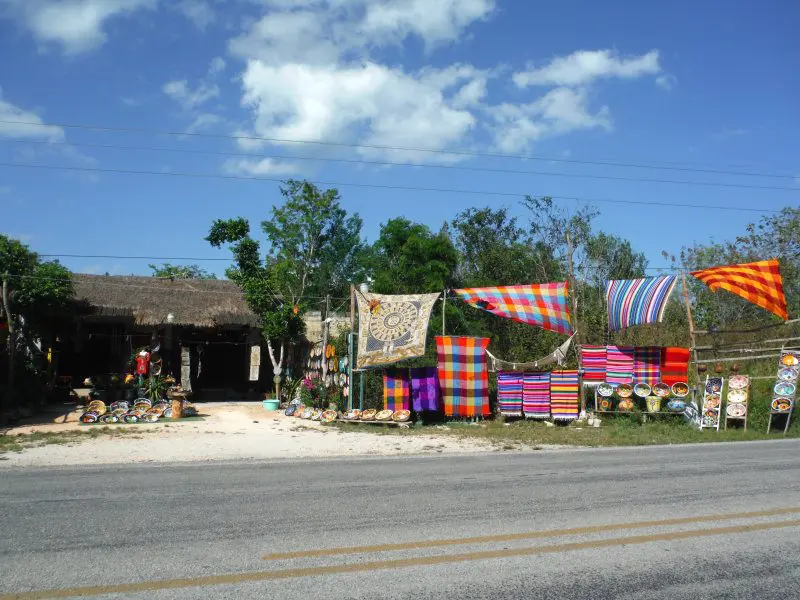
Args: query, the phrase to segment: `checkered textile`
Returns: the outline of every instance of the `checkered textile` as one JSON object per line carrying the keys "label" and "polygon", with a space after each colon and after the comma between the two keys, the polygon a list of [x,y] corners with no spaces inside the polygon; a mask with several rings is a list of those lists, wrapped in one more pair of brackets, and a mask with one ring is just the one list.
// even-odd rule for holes
{"label": "checkered textile", "polygon": [[445,416],[464,417],[486,416],[490,414],[488,395],[488,371],[486,363],[486,349],[490,340],[485,338],[446,336],[436,336],[438,359],[438,375],[444,406]]}
{"label": "checkered textile", "polygon": [[437,368],[434,367],[410,368],[412,409],[417,412],[438,411],[441,409],[441,396]]}
{"label": "checkered textile", "polygon": [[634,348],[626,346],[614,346],[612,345],[607,347],[607,364],[605,380],[612,385],[627,384],[631,384],[633,380],[634,362]]}
{"label": "checkered textile", "polygon": [[662,276],[625,280],[610,280],[606,282],[606,292],[609,329],[613,331],[640,324],[661,322],[665,308],[676,281],[676,275],[663,275]]}
{"label": "checkered textile", "polygon": [[395,411],[400,410],[408,410],[410,398],[410,379],[408,369],[386,369],[383,374],[384,390],[384,409]]}
{"label": "checkered textile", "polygon": [[705,283],[713,291],[723,288],[775,314],[784,320],[788,320],[787,305],[778,260],[773,259],[762,261],[718,267],[692,272],[693,276]]}
{"label": "checkered textile", "polygon": [[664,347],[661,353],[661,381],[666,384],[671,385],[678,382],[688,383],[688,368],[690,356],[690,352],[688,348],[672,347]]}
{"label": "checkered textile", "polygon": [[580,352],[581,360],[581,366],[583,370],[583,380],[586,382],[601,382],[605,380],[607,364],[607,350],[606,346],[599,346],[583,345]]}
{"label": "checkered textile", "polygon": [[550,373],[546,372],[538,372],[536,373],[525,373],[523,377],[523,411],[525,416],[531,418],[550,418]]}
{"label": "checkered textile", "polygon": [[550,376],[550,407],[551,415],[554,420],[574,420],[578,418],[579,414],[579,374],[577,370],[564,370],[562,371],[553,371]]}
{"label": "checkered textile", "polygon": [[572,333],[567,300],[568,282],[460,289],[455,290],[466,302],[499,316],[540,327],[544,329],[567,335]]}
{"label": "checkered textile", "polygon": [[523,405],[523,373],[517,372],[499,371],[497,374],[497,394],[499,409],[500,413],[507,416],[521,416]]}
{"label": "checkered textile", "polygon": [[634,364],[633,379],[635,383],[645,383],[651,386],[661,381],[661,347],[636,347],[634,350]]}

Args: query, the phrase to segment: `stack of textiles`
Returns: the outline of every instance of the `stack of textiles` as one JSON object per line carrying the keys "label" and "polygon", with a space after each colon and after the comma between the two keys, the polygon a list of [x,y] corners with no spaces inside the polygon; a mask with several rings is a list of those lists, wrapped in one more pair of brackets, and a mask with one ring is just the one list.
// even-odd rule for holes
{"label": "stack of textiles", "polygon": [[578,418],[579,414],[579,375],[577,370],[565,370],[561,371],[552,371],[550,379],[551,415],[554,420],[574,420]]}
{"label": "stack of textiles", "polygon": [[606,346],[597,346],[585,345],[581,347],[581,364],[583,371],[583,378],[584,382],[601,382],[605,380],[607,365],[607,350]]}
{"label": "stack of textiles", "polygon": [[610,345],[607,349],[607,366],[605,380],[609,383],[615,386],[621,384],[630,384],[633,382],[634,360],[634,348],[627,346],[616,346]]}
{"label": "stack of textiles", "polygon": [[661,358],[661,381],[668,385],[672,385],[678,382],[688,382],[688,367],[690,356],[690,352],[688,348],[672,347],[666,347],[662,349]]}
{"label": "stack of textiles", "polygon": [[550,415],[550,373],[544,372],[536,373],[525,373],[523,379],[523,412],[526,417],[535,418],[548,418]]}
{"label": "stack of textiles", "polygon": [[497,395],[500,414],[507,416],[522,416],[523,410],[523,373],[518,372],[501,371],[497,373]]}

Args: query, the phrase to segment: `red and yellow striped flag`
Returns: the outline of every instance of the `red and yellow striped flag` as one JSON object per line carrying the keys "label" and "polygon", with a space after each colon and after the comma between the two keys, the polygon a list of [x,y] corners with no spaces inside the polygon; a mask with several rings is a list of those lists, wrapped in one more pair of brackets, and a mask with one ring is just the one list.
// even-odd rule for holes
{"label": "red and yellow striped flag", "polygon": [[783,319],[788,320],[787,304],[783,288],[782,278],[777,258],[756,262],[717,267],[691,272],[693,276],[705,283],[713,291],[723,288],[775,314]]}

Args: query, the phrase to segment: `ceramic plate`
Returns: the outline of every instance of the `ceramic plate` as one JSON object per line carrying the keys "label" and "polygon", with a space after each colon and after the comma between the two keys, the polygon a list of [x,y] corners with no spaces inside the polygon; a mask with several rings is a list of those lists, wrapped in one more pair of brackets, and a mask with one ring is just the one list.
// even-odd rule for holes
{"label": "ceramic plate", "polygon": [[609,384],[604,382],[599,385],[597,389],[598,394],[603,397],[608,397],[612,396],[614,392],[614,388]]}
{"label": "ceramic plate", "polygon": [[375,416],[377,413],[377,411],[373,409],[367,409],[361,413],[361,420],[374,420]]}
{"label": "ceramic plate", "polygon": [[309,408],[305,408],[301,415],[302,420],[303,419],[310,419],[313,414],[313,409]]}
{"label": "ceramic plate", "polygon": [[599,401],[598,406],[599,406],[599,410],[604,411],[606,411],[611,410],[612,406],[612,402],[608,398],[604,398]]}
{"label": "ceramic plate", "polygon": [[325,410],[321,415],[321,421],[327,423],[332,422],[336,420],[338,415],[336,411],[332,410]]}
{"label": "ceramic plate", "polygon": [[382,410],[375,415],[375,419],[381,421],[386,421],[391,420],[393,415],[394,411],[390,410]]}
{"label": "ceramic plate", "polygon": [[749,377],[744,375],[733,375],[729,380],[729,389],[734,390],[746,389],[749,385]]}
{"label": "ceramic plate", "polygon": [[795,392],[796,387],[794,383],[793,383],[783,381],[778,383],[774,387],[774,391],[777,395],[784,396],[793,396]]}
{"label": "ceramic plate", "polygon": [[360,419],[361,415],[361,411],[357,409],[351,409],[347,414],[347,418],[350,419]]}
{"label": "ceramic plate", "polygon": [[793,354],[785,354],[781,359],[782,364],[789,366],[797,366],[800,360],[797,355]]}
{"label": "ceramic plate", "polygon": [[712,408],[717,409],[720,405],[720,399],[718,396],[711,394],[707,394],[705,398],[704,408]]}
{"label": "ceramic plate", "polygon": [[783,381],[793,382],[797,379],[798,375],[798,371],[794,368],[787,367],[782,369],[778,373],[778,378]]}
{"label": "ceramic plate", "polygon": [[621,398],[630,398],[633,394],[633,389],[631,385],[627,384],[620,384],[616,390],[617,395]]}
{"label": "ceramic plate", "polygon": [[395,412],[392,416],[392,420],[399,422],[403,422],[409,419],[411,414],[409,410],[400,410]]}
{"label": "ceramic plate", "polygon": [[742,403],[746,402],[747,398],[747,394],[746,390],[742,389],[733,389],[728,392],[727,397],[728,402],[733,403]]}
{"label": "ceramic plate", "polygon": [[81,421],[84,423],[93,423],[97,422],[98,418],[98,413],[91,411],[84,413],[81,417]]}
{"label": "ceramic plate", "polygon": [[138,416],[134,414],[127,414],[123,416],[125,422],[130,424],[137,423],[138,421]]}
{"label": "ceramic plate", "polygon": [[677,382],[671,386],[671,390],[673,395],[680,398],[686,397],[689,393],[690,390],[688,384],[684,382]]}
{"label": "ceramic plate", "polygon": [[314,410],[311,416],[311,420],[314,421],[320,421],[321,419],[322,411],[318,410]]}
{"label": "ceramic plate", "polygon": [[662,383],[657,383],[652,389],[653,394],[660,397],[665,397],[669,395],[671,390],[669,385]]}
{"label": "ceramic plate", "polygon": [[777,411],[784,412],[790,410],[792,405],[790,399],[786,398],[774,398],[771,404],[772,410]]}
{"label": "ceramic plate", "polygon": [[667,409],[671,412],[683,412],[686,407],[686,403],[682,400],[678,400],[674,399],[667,402]]}
{"label": "ceramic plate", "polygon": [[746,414],[747,410],[746,405],[737,403],[732,404],[728,404],[726,408],[726,412],[728,416],[736,418],[738,417],[742,417]]}
{"label": "ceramic plate", "polygon": [[722,385],[722,378],[713,377],[715,378],[709,378],[706,384],[706,392],[717,392],[721,391]]}
{"label": "ceramic plate", "polygon": [[652,388],[648,384],[642,383],[637,383],[634,387],[634,392],[637,396],[642,397],[646,397],[651,394]]}

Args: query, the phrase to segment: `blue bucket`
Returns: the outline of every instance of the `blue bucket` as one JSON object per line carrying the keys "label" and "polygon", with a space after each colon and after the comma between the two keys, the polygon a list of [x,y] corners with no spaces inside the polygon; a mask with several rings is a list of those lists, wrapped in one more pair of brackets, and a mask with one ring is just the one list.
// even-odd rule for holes
{"label": "blue bucket", "polygon": [[276,399],[266,399],[262,401],[263,408],[268,411],[274,411],[279,409],[280,405],[280,401]]}

